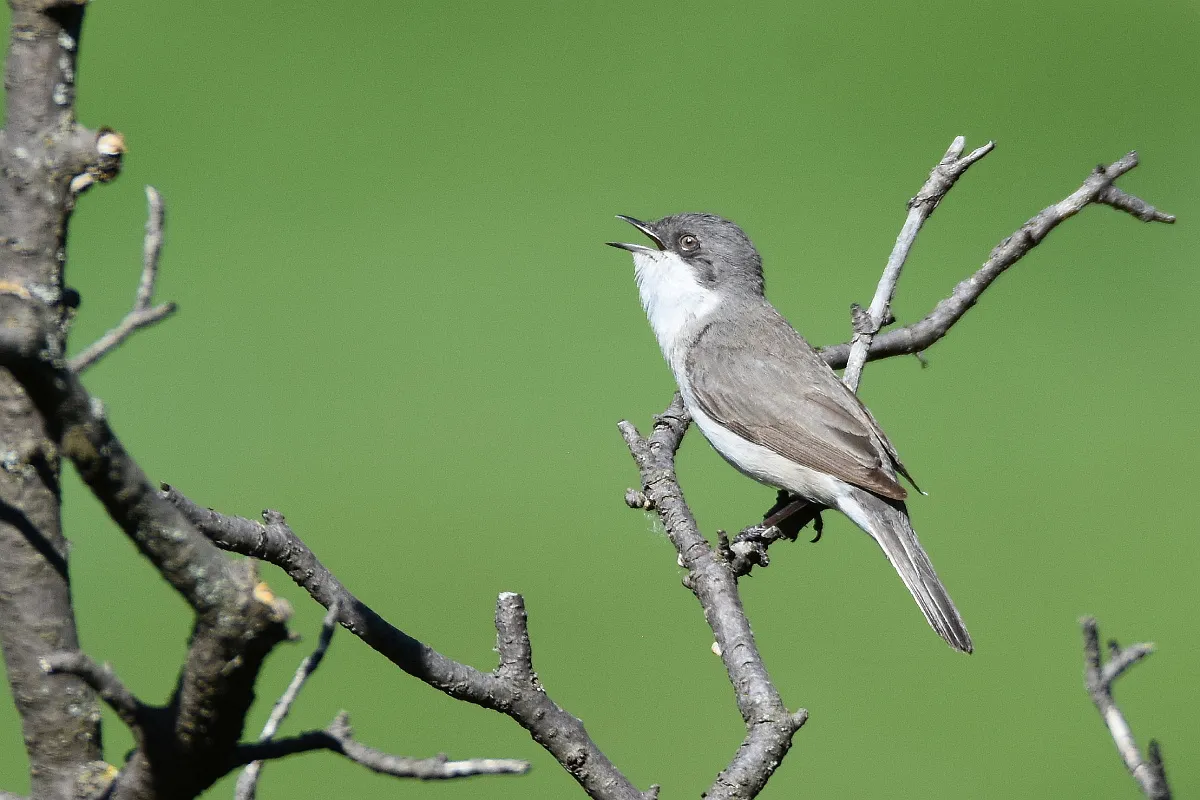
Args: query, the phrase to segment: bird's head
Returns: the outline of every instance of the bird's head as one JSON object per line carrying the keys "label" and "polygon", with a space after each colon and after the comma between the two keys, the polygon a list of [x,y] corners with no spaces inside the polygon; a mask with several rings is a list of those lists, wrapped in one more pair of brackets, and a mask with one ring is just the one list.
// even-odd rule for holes
{"label": "bird's head", "polygon": [[677,286],[682,291],[690,288],[686,284],[694,284],[696,289],[724,295],[734,292],[762,297],[763,285],[761,258],[749,238],[738,225],[717,215],[702,213],[680,213],[651,222],[644,222],[622,214],[618,216],[635,227],[649,238],[654,246],[617,242],[607,243],[632,253],[639,285],[649,279],[662,285],[662,290],[670,291]]}

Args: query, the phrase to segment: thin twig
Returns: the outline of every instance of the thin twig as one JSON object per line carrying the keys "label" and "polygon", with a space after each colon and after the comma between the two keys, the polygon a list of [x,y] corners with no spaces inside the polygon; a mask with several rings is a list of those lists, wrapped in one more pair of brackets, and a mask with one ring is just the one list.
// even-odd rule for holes
{"label": "thin twig", "polygon": [[444,755],[423,759],[417,759],[389,754],[363,744],[354,739],[347,714],[342,711],[326,729],[302,734],[298,736],[241,746],[234,755],[238,762],[270,760],[315,750],[326,750],[341,754],[352,761],[378,773],[400,778],[412,778],[424,780],[440,780],[485,775],[524,774],[531,768],[529,762],[512,759],[475,759],[460,761],[449,761]]}
{"label": "thin twig", "polygon": [[920,229],[961,175],[972,165],[994,149],[994,143],[990,141],[964,157],[965,138],[959,135],[953,141],[943,158],[933,169],[919,192],[908,203],[908,215],[890,255],[865,318],[855,314],[855,329],[843,381],[853,392],[857,391],[871,343],[890,315],[890,304],[905,261]]}
{"label": "thin twig", "polygon": [[1124,211],[1145,222],[1159,222],[1169,224],[1176,222],[1176,217],[1161,211],[1137,197],[1128,194],[1114,185],[1110,185],[1101,191],[1096,197],[1095,202],[1108,205],[1117,210]]}
{"label": "thin twig", "polygon": [[[336,600],[328,610],[324,618],[316,646],[313,652],[302,660],[286,690],[276,702],[260,734],[260,742],[271,740],[286,717],[308,678],[319,666],[327,651],[337,624],[338,607]],[[253,800],[256,796],[257,783],[263,766],[263,761],[254,761],[247,765],[238,778],[235,789],[235,800]]]}
{"label": "thin twig", "polygon": [[794,735],[807,719],[807,710],[788,712],[764,665],[739,596],[736,577],[728,562],[703,538],[683,497],[675,474],[674,456],[691,421],[678,394],[666,411],[656,418],[653,434],[644,438],[628,420],[618,425],[640,472],[645,500],[656,510],[687,574],[683,581],[700,603],[735,693],[735,698],[748,732],[732,760],[705,794],[708,799],[756,797],[790,748]]}
{"label": "thin twig", "polygon": [[[1110,165],[1097,167],[1077,190],[1059,202],[1044,209],[997,245],[983,265],[972,275],[960,282],[948,297],[939,302],[925,318],[913,324],[876,335],[868,352],[867,361],[899,355],[919,353],[933,345],[976,303],[981,295],[997,278],[1038,244],[1058,225],[1092,203],[1101,203],[1126,212],[1143,221],[1173,223],[1174,217],[1113,186],[1114,181],[1138,165],[1137,152],[1132,152]],[[846,366],[853,342],[820,348],[820,355],[835,369]]]}
{"label": "thin twig", "polygon": [[139,736],[142,723],[142,715],[146,707],[123,683],[108,663],[101,665],[81,651],[66,651],[49,654],[41,659],[41,668],[48,674],[70,674],[78,676],[102,699],[135,734]]}
{"label": "thin twig", "polygon": [[162,245],[165,210],[161,196],[153,186],[146,186],[149,210],[143,249],[143,267],[134,306],[118,324],[69,361],[70,368],[77,373],[82,373],[120,345],[135,332],[164,320],[176,311],[177,305],[171,302],[152,307],[151,303],[157,276]]}
{"label": "thin twig", "polygon": [[1153,652],[1153,645],[1148,643],[1133,644],[1122,649],[1112,642],[1109,662],[1102,663],[1097,621],[1092,617],[1084,617],[1080,622],[1084,639],[1085,683],[1088,693],[1106,725],[1126,767],[1138,784],[1143,794],[1151,800],[1170,800],[1171,796],[1158,742],[1151,740],[1147,757],[1143,757],[1134,739],[1132,731],[1113,697],[1112,684],[1131,667]]}

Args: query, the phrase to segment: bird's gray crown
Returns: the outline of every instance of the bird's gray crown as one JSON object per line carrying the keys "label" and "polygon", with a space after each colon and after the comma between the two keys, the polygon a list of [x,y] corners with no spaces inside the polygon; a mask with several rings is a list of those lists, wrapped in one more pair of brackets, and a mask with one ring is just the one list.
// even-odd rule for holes
{"label": "bird's gray crown", "polygon": [[661,249],[675,254],[692,267],[701,283],[708,286],[738,288],[761,295],[763,291],[762,260],[750,239],[737,224],[718,215],[688,212],[668,216],[654,222],[644,223],[643,232],[650,236]]}

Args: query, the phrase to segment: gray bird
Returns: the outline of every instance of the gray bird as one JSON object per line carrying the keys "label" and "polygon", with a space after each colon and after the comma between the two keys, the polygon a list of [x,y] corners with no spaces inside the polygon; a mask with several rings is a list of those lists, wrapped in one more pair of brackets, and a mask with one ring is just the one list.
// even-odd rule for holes
{"label": "gray bird", "polygon": [[895,449],[869,411],[765,297],[760,255],[744,232],[733,222],[711,214],[683,213],[649,223],[620,215],[649,238],[655,247],[619,242],[607,243],[632,253],[641,301],[691,418],[719,454],[739,471],[767,485],[786,490],[809,501],[842,512],[879,544],[934,630],[954,649],[969,653],[974,649],[966,626],[912,529],[897,472],[912,482]]}

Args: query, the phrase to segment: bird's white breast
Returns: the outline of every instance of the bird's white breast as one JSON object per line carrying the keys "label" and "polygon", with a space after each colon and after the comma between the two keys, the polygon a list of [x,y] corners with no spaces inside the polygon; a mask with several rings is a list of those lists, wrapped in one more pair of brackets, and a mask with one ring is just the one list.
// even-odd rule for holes
{"label": "bird's white breast", "polygon": [[682,388],[686,378],[684,367],[684,346],[696,329],[696,325],[716,309],[721,302],[717,292],[704,286],[698,281],[692,268],[677,255],[666,251],[634,252],[635,275],[642,304],[665,358]]}
{"label": "bird's white breast", "polygon": [[[687,347],[700,326],[720,305],[719,293],[700,284],[691,267],[674,253],[660,251],[634,252],[635,272],[642,304],[666,360],[674,375],[685,405],[697,426],[712,445],[729,463],[743,473],[763,483],[790,491],[828,506],[839,507],[848,487],[845,483],[827,474],[805,467],[739,435],[708,416],[695,400],[686,367]],[[745,392],[746,387],[735,387]]]}

